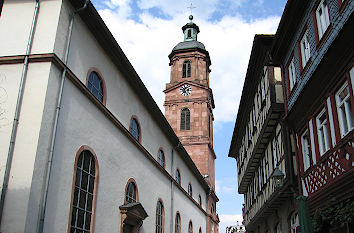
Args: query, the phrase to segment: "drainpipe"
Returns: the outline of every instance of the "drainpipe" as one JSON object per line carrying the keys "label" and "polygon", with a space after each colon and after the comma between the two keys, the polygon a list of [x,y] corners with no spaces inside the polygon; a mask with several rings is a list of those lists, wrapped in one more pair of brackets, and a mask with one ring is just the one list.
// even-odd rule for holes
{"label": "drainpipe", "polygon": [[[174,220],[173,216],[174,210],[174,186],[173,179],[171,181],[171,213],[170,228],[170,232],[173,232],[173,224]],[[171,175],[173,178],[174,163],[174,150],[172,147],[171,154]]]}
{"label": "drainpipe", "polygon": [[52,136],[50,146],[50,152],[48,158],[46,173],[46,178],[43,197],[42,199],[43,201],[42,205],[41,205],[39,225],[37,228],[37,233],[43,233],[44,225],[45,212],[47,203],[49,186],[51,171],[55,145],[57,129],[58,122],[61,105],[62,98],[65,80],[66,78],[67,66],[70,46],[73,28],[75,15],[81,11],[87,8],[89,1],[90,0],[86,0],[84,5],[80,8],[74,11],[71,17],[68,34],[67,42],[64,59],[64,68],[62,72],[59,93],[57,100],[57,105],[55,114],[55,118],[52,132]]}
{"label": "drainpipe", "polygon": [[1,193],[0,204],[0,224],[1,222],[3,213],[5,198],[8,187],[9,180],[14,150],[14,148],[19,121],[19,117],[21,109],[23,96],[24,92],[24,86],[26,81],[29,62],[29,55],[30,55],[33,42],[35,28],[37,23],[38,14],[40,5],[38,0],[36,1],[33,18],[26,50],[23,67],[18,94],[14,118],[9,147],[4,176],[2,189]]}

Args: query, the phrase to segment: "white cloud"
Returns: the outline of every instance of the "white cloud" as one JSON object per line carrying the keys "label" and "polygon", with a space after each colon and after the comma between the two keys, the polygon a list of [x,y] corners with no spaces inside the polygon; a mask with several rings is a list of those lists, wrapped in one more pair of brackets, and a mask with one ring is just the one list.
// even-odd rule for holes
{"label": "white cloud", "polygon": [[241,224],[243,219],[242,218],[242,214],[230,215],[224,214],[223,214],[219,215],[220,222],[219,225],[219,232],[222,233],[226,232],[226,227],[229,226],[233,226]]}
{"label": "white cloud", "polygon": [[229,180],[226,179],[222,180],[216,180],[215,183],[215,190],[218,196],[222,195],[223,194],[231,194],[233,195],[237,193],[236,190],[236,180],[233,179]]}
{"label": "white cloud", "polygon": [[[198,38],[199,41],[205,44],[207,50],[209,51],[212,63],[210,77],[211,87],[213,90],[216,109],[214,110],[215,122],[222,122],[231,121],[235,119],[236,114],[245,76],[254,35],[258,33],[266,34],[275,32],[279,21],[279,17],[270,17],[251,22],[247,22],[238,16],[233,17],[224,17],[221,21],[212,23],[206,20],[196,18],[195,21],[199,26],[201,31]],[[124,0],[111,0],[111,4],[120,4],[121,10],[124,10],[124,14],[110,9],[104,9],[99,12],[125,53],[135,68],[157,103],[164,113],[163,105],[164,95],[162,92],[169,81],[170,70],[168,56],[174,46],[183,39],[181,27],[188,22],[187,18],[188,14],[179,14],[174,16],[172,20],[163,20],[146,13],[140,15],[141,23],[126,18],[128,13],[131,10]],[[153,5],[148,5],[147,1],[140,1],[147,7]],[[158,3],[164,6],[164,1]]]}

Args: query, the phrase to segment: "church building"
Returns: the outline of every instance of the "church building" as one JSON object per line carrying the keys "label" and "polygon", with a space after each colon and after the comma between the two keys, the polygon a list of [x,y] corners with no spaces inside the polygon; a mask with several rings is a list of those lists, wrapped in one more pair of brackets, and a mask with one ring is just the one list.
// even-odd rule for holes
{"label": "church building", "polygon": [[186,39],[176,46],[170,55],[171,79],[166,88],[166,117],[161,111],[122,50],[90,1],[86,0],[29,0],[15,1],[7,0],[0,2],[0,225],[0,233],[178,233],[218,233],[218,218],[216,211],[215,179],[212,128],[214,102],[209,84],[210,58],[203,44],[197,41],[198,26],[191,21],[182,28]]}

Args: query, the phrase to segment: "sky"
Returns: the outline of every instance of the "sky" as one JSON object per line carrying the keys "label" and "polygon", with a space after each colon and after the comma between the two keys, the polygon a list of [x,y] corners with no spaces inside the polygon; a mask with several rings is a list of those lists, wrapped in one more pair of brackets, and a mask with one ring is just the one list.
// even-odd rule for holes
{"label": "sky", "polygon": [[188,18],[191,13],[189,7],[191,3],[196,7],[192,12],[195,22],[199,27],[198,41],[202,42],[210,53],[211,62],[210,85],[213,91],[216,108],[214,110],[214,149],[217,155],[216,164],[216,192],[220,200],[217,205],[217,210],[220,219],[219,232],[224,233],[226,226],[236,225],[237,221],[242,221],[242,210],[243,196],[237,193],[237,171],[235,159],[227,157],[231,141],[234,126],[254,36],[256,34],[274,34],[278,26],[286,0],[153,0],[91,0],[113,35],[136,70],[140,77],[160,108],[164,112],[163,104],[165,84],[169,82],[170,69],[168,56],[175,45],[183,40],[182,26],[189,22]]}

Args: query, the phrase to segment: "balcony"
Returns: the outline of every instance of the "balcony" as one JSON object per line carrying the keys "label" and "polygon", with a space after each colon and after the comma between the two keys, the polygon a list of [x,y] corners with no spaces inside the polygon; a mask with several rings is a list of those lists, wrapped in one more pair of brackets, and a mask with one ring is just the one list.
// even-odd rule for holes
{"label": "balcony", "polygon": [[292,189],[290,184],[289,179],[285,179],[284,184],[281,189],[277,190],[274,188],[273,179],[268,179],[267,183],[263,186],[262,191],[258,193],[257,197],[254,201],[250,207],[246,205],[243,209],[244,223],[248,230],[256,230],[255,228],[264,221],[267,217],[271,215],[282,206],[290,199],[294,198],[294,193]]}
{"label": "balcony", "polygon": [[281,88],[281,82],[275,82],[275,84],[270,84],[266,94],[266,97],[264,101],[263,106],[257,117],[255,130],[253,130],[252,140],[249,147],[246,151],[245,159],[239,168],[239,185],[238,189],[239,193],[246,193],[248,184],[252,179],[254,173],[258,166],[260,159],[262,159],[264,150],[269,142],[270,138],[278,124],[284,110],[282,98]]}
{"label": "balcony", "polygon": [[354,191],[353,184],[352,184],[354,173],[354,131],[353,131],[347,135],[333,148],[321,157],[318,163],[311,167],[301,175],[302,187],[304,195],[308,195],[311,209],[320,208],[329,196],[336,197],[339,201],[342,197],[344,198],[348,194]]}

